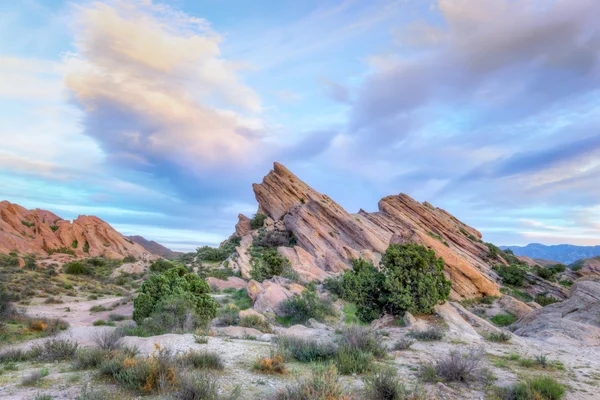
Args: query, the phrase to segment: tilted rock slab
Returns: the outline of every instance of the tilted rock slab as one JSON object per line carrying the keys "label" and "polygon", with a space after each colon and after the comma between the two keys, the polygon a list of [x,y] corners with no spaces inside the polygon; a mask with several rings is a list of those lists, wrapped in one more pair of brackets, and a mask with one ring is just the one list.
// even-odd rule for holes
{"label": "tilted rock slab", "polygon": [[278,248],[279,253],[287,257],[301,277],[311,280],[323,280],[326,276],[336,275],[351,267],[351,260],[361,257],[378,264],[382,255],[391,243],[419,243],[434,250],[439,257],[443,257],[446,263],[445,273],[453,283],[451,296],[453,300],[490,295],[500,296],[496,280],[497,276],[485,259],[488,253],[487,247],[479,241],[481,233],[461,222],[442,209],[435,208],[428,203],[420,203],[403,194],[383,198],[379,203],[379,212],[369,213],[362,210],[357,214],[350,214],[327,196],[314,190],[279,163],[275,163],[272,171],[265,176],[262,183],[252,185],[259,205],[259,210],[277,223],[282,221],[286,229],[292,232],[298,244],[293,248]]}

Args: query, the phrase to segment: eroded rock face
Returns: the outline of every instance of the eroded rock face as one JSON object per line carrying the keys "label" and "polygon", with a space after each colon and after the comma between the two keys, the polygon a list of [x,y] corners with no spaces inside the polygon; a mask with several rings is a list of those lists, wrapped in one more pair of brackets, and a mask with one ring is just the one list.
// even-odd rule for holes
{"label": "eroded rock face", "polygon": [[386,197],[379,202],[379,212],[369,213],[361,210],[358,214],[350,214],[327,196],[314,190],[280,164],[275,163],[274,168],[264,179],[262,183],[253,185],[260,212],[264,213],[272,220],[271,225],[275,226],[282,220],[286,230],[292,232],[297,242],[296,248],[278,248],[279,253],[288,258],[301,277],[308,280],[322,280],[328,276],[336,275],[349,268],[351,259],[362,257],[377,264],[390,243],[418,243],[431,248],[446,261],[446,273],[453,283],[451,298],[456,300],[487,295],[499,295],[498,286],[494,281],[496,275],[484,258],[488,255],[488,248],[479,241],[482,234],[458,220],[442,209],[435,208],[428,203],[422,204],[403,194]]}
{"label": "eroded rock face", "polygon": [[149,254],[142,246],[126,238],[104,221],[94,216],[80,216],[72,222],[62,219],[52,212],[38,209],[31,210],[3,200],[0,204],[0,253],[7,253],[14,250],[20,253],[33,253],[46,256],[49,250],[64,247],[72,250],[77,257],[100,256],[115,259],[121,259],[127,256],[133,256],[137,258],[148,258]]}
{"label": "eroded rock face", "polygon": [[237,277],[231,276],[226,280],[222,280],[217,278],[211,277],[206,278],[205,280],[210,286],[215,288],[219,291],[223,291],[223,290],[232,288],[235,289],[240,289],[246,287],[247,283],[244,280]]}
{"label": "eroded rock face", "polygon": [[522,336],[528,336],[561,343],[565,341],[590,345],[600,345],[600,282],[588,281],[583,281],[575,283],[571,290],[571,295],[567,300],[549,305],[543,308],[535,310],[521,318],[511,326],[515,334]]}
{"label": "eroded rock face", "polygon": [[600,256],[598,257],[589,258],[580,260],[574,263],[570,266],[577,275],[586,277],[593,276],[600,276]]}

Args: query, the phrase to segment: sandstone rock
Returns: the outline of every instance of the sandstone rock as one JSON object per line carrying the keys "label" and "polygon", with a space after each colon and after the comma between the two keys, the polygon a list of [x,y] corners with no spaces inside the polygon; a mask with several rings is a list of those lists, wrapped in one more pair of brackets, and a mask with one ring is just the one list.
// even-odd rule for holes
{"label": "sandstone rock", "polygon": [[252,301],[255,302],[258,296],[260,296],[264,291],[264,289],[260,283],[256,281],[252,280],[250,280],[247,285],[247,292]]}
{"label": "sandstone rock", "polygon": [[240,237],[242,237],[250,233],[251,229],[251,219],[242,214],[238,214],[238,222],[235,227],[236,234]]}
{"label": "sandstone rock", "polygon": [[457,310],[448,303],[444,303],[443,305],[437,305],[435,308],[436,313],[446,322],[449,331],[449,335],[467,341],[481,341],[481,336],[476,331],[461,315]]}
{"label": "sandstone rock", "polygon": [[507,295],[503,295],[498,303],[505,311],[520,318],[526,315],[534,310],[534,308],[527,304],[512,297]]}
{"label": "sandstone rock", "polygon": [[570,296],[567,300],[549,305],[543,308],[535,310],[521,318],[511,326],[515,334],[522,336],[534,337],[559,344],[569,342],[576,344],[595,346],[600,345],[600,282],[588,281],[579,281],[572,287]]}
{"label": "sandstone rock", "polygon": [[502,331],[502,330],[486,320],[465,309],[460,303],[451,302],[447,304],[449,304],[460,314],[462,318],[472,326],[477,331],[481,331],[487,333],[498,333]]}
{"label": "sandstone rock", "polygon": [[569,266],[569,268],[572,268],[578,276],[589,277],[596,276],[600,276],[600,257],[592,257],[594,258],[589,258],[576,261],[576,262]]}
{"label": "sandstone rock", "polygon": [[80,216],[72,222],[66,221],[49,211],[37,209],[30,210],[3,200],[0,204],[0,253],[7,253],[14,250],[20,253],[32,253],[44,256],[48,255],[48,251],[64,247],[73,251],[77,257],[104,256],[108,258],[119,259],[129,256],[148,260],[157,258],[140,245],[126,238],[114,229],[106,222],[95,216]]}
{"label": "sandstone rock", "polygon": [[248,309],[246,310],[241,310],[239,313],[239,318],[250,317],[252,316],[257,317],[264,321],[266,321],[266,317],[262,314],[258,312],[253,309]]}
{"label": "sandstone rock", "polygon": [[230,267],[235,271],[239,271],[244,279],[251,279],[250,272],[252,268],[250,260],[252,259],[249,253],[250,246],[252,245],[253,238],[252,234],[245,234],[242,238],[239,246],[236,247],[236,252],[233,256],[228,259]]}
{"label": "sandstone rock", "polygon": [[403,320],[406,327],[410,327],[414,326],[417,322],[416,318],[409,312],[407,311],[404,313]]}
{"label": "sandstone rock", "polygon": [[291,297],[293,293],[280,284],[275,283],[268,280],[263,282],[262,286],[263,292],[257,295],[252,308],[261,313],[268,313],[277,315],[281,315],[282,311],[280,306],[281,302]]}
{"label": "sandstone rock", "polygon": [[384,328],[393,324],[395,320],[394,316],[389,314],[385,314],[384,316],[378,319],[372,321],[370,325],[373,329],[380,329]]}
{"label": "sandstone rock", "polygon": [[294,325],[288,328],[275,328],[275,333],[281,336],[291,336],[306,339],[323,340],[323,341],[332,339],[334,336],[334,332],[327,330],[321,329],[309,328],[303,325]]}
{"label": "sandstone rock", "polygon": [[[252,185],[261,211],[272,220],[273,227],[282,220],[286,230],[292,232],[297,242],[296,248],[282,248],[277,251],[289,259],[302,278],[309,280],[323,280],[328,276],[338,274],[349,267],[352,259],[362,257],[377,264],[390,243],[419,243],[431,248],[446,261],[446,273],[453,283],[451,298],[456,300],[487,295],[499,295],[498,286],[493,280],[497,278],[486,259],[488,252],[487,246],[479,242],[480,233],[459,221],[443,210],[435,208],[428,203],[420,203],[403,194],[384,198],[379,203],[379,212],[369,213],[361,210],[358,214],[350,214],[328,197],[311,188],[280,164],[275,163],[274,168],[264,179],[262,183]],[[441,240],[435,239],[432,235],[439,236]]]}
{"label": "sandstone rock", "polygon": [[312,328],[317,329],[328,330],[329,328],[324,324],[319,322],[312,318],[311,317],[308,321],[309,326]]}
{"label": "sandstone rock", "polygon": [[223,291],[223,290],[231,288],[236,289],[240,289],[246,287],[247,285],[246,281],[237,277],[230,276],[227,280],[223,280],[213,277],[209,277],[205,279],[210,286],[215,288],[219,291]]}
{"label": "sandstone rock", "polygon": [[540,266],[536,261],[529,257],[523,256],[517,256],[518,259],[522,261],[529,266],[532,267]]}

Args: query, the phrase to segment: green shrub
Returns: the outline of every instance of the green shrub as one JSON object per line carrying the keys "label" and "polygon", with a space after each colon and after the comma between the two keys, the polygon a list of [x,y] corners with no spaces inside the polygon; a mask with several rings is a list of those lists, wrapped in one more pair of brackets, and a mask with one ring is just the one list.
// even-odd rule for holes
{"label": "green shrub", "polygon": [[169,270],[170,269],[175,267],[176,266],[172,263],[166,260],[162,259],[158,259],[151,264],[149,268],[150,272],[157,273],[163,273]]}
{"label": "green shrub", "polygon": [[499,254],[501,251],[498,247],[491,243],[485,243],[488,248],[488,257],[491,259],[497,259]]}
{"label": "green shrub", "polygon": [[429,398],[423,389],[417,387],[413,390],[409,390],[400,380],[394,367],[385,367],[379,369],[374,373],[363,378],[365,386],[367,398],[370,400],[425,400]]}
{"label": "green shrub", "polygon": [[85,265],[82,262],[78,261],[72,261],[74,262],[70,262],[63,265],[63,273],[73,275],[89,275],[91,274],[91,270]]}
{"label": "green shrub", "polygon": [[75,256],[75,252],[70,248],[66,247],[59,247],[61,248],[49,249],[47,251],[49,255],[51,255],[55,253],[66,254],[70,255]]}
{"label": "green shrub", "polygon": [[444,333],[442,329],[438,327],[432,326],[424,330],[412,330],[408,332],[407,336],[414,338],[421,341],[438,341],[443,339]]}
{"label": "green shrub", "polygon": [[368,352],[377,357],[383,357],[386,353],[386,349],[382,344],[380,339],[371,327],[354,325],[347,328],[342,332],[342,336],[340,339],[340,346],[344,346],[353,349]]}
{"label": "green shrub", "polygon": [[545,306],[558,302],[560,302],[560,300],[552,296],[548,296],[545,294],[538,294],[537,296],[536,294],[534,301],[544,307]]}
{"label": "green shrub", "polygon": [[486,370],[483,368],[484,358],[484,354],[482,350],[478,349],[470,349],[465,355],[457,351],[452,351],[446,356],[436,361],[435,363],[423,364],[420,369],[419,374],[424,382],[434,382],[438,380],[442,380],[448,382],[471,382],[481,380],[485,377]]}
{"label": "green shrub", "polygon": [[49,371],[48,368],[42,368],[39,370],[37,370],[25,376],[22,380],[21,384],[24,386],[31,386],[39,384],[40,380],[49,375]]}
{"label": "green shrub", "polygon": [[123,258],[123,262],[126,263],[132,263],[137,261],[136,257],[134,256],[128,255]]}
{"label": "green shrub", "polygon": [[4,254],[0,254],[0,267],[18,267],[19,265],[19,258],[16,254],[12,254],[6,255]]}
{"label": "green shrub", "polygon": [[279,391],[275,397],[276,400],[305,400],[309,399],[320,400],[343,400],[348,398],[344,394],[337,369],[334,365],[324,365],[315,367],[310,378],[302,380],[296,385],[289,386],[284,389]]}
{"label": "green shrub", "polygon": [[108,360],[111,356],[110,352],[106,350],[100,349],[79,349],[76,353],[73,360],[73,368],[77,370],[94,369],[99,367],[104,361]]}
{"label": "green shrub", "polygon": [[261,228],[264,224],[265,219],[266,221],[267,216],[264,214],[260,213],[256,213],[253,217],[250,222],[251,229],[253,230]]}
{"label": "green shrub", "polygon": [[22,221],[21,219],[21,223],[25,226],[30,227],[28,228],[32,228],[36,225],[34,224],[36,223],[28,221],[23,219]]}
{"label": "green shrub", "polygon": [[511,337],[510,333],[506,332],[492,332],[487,335],[487,340],[493,342],[505,343],[510,341]]}
{"label": "green shrub", "polygon": [[266,249],[259,258],[252,258],[252,269],[250,272],[251,277],[258,282],[262,282],[275,276],[279,276],[283,275],[285,271],[291,267],[289,261],[284,257],[278,254],[277,249]]}
{"label": "green shrub", "polygon": [[505,400],[558,400],[562,399],[565,393],[565,387],[550,376],[538,376],[528,378],[509,388],[496,388],[496,397]]}
{"label": "green shrub", "polygon": [[516,321],[517,319],[516,317],[510,314],[498,314],[491,318],[491,321],[495,324],[499,326],[506,326],[510,325]]}
{"label": "green shrub", "polygon": [[71,359],[75,354],[78,348],[78,343],[72,340],[60,338],[53,338],[48,340],[47,340],[40,344],[34,344],[31,348],[30,353],[36,355],[36,358],[40,360],[52,362]]}
{"label": "green shrub", "polygon": [[392,348],[397,351],[406,350],[408,350],[414,343],[415,342],[411,340],[406,338],[401,338],[395,342]]}
{"label": "green shrub", "polygon": [[336,346],[331,343],[325,342],[320,342],[315,340],[299,338],[291,336],[283,336],[278,338],[277,345],[278,353],[281,354],[288,359],[293,359],[300,362],[313,362],[326,361],[334,358],[337,352]]}
{"label": "green shrub", "polygon": [[526,274],[525,270],[519,266],[514,264],[509,266],[502,265],[496,266],[493,268],[498,274],[502,279],[502,283],[517,286],[523,286]]}
{"label": "green shrub", "polygon": [[196,255],[199,260],[204,261],[220,262],[225,260],[234,252],[236,247],[240,245],[241,241],[241,237],[233,237],[223,243],[217,248],[212,247],[208,246],[203,246],[197,249]]}
{"label": "green shrub", "polygon": [[179,360],[185,367],[189,367],[197,369],[205,369],[220,370],[224,369],[224,363],[221,356],[217,352],[199,351],[190,350],[189,352],[179,357]]}
{"label": "green shrub", "polygon": [[336,354],[335,360],[338,371],[343,375],[358,374],[366,372],[371,369],[373,360],[373,354],[367,351],[363,351],[359,349],[346,345],[340,345]]}
{"label": "green shrub", "polygon": [[52,232],[56,232],[58,230],[58,226],[56,225],[50,225],[50,230],[51,228]]}
{"label": "green shrub", "polygon": [[86,241],[83,246],[83,252],[88,253],[89,253],[89,243]]}
{"label": "green shrub", "polygon": [[[217,303],[207,294],[211,291],[208,284],[197,275],[188,273],[184,267],[175,267],[161,274],[153,274],[142,284],[139,295],[134,299],[134,306],[133,319],[140,325],[145,318],[152,316],[156,313],[162,313],[170,311],[178,311],[190,305],[189,311],[193,313],[199,324],[206,324],[216,316]],[[175,304],[169,304],[176,300]]]}
{"label": "green shrub", "polygon": [[272,329],[268,322],[264,319],[257,315],[251,315],[240,318],[239,326],[253,328],[257,329],[264,333],[272,333]]}
{"label": "green shrub", "polygon": [[330,300],[326,299],[321,299],[313,286],[307,285],[300,295],[296,294],[282,302],[280,306],[283,315],[289,318],[289,322],[293,324],[300,323],[304,323],[313,318],[319,321],[323,321],[326,316],[335,314],[334,308]]}
{"label": "green shrub", "polygon": [[71,246],[73,249],[77,249],[78,245],[78,241],[75,239],[74,241],[73,239]]}

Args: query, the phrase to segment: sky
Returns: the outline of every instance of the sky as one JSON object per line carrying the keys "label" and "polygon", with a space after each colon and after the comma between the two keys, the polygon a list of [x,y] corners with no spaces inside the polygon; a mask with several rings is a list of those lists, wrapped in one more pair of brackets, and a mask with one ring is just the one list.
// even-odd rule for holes
{"label": "sky", "polygon": [[67,219],[82,214],[99,216],[124,234],[140,234],[176,250],[191,251],[202,244],[216,245],[232,233],[239,212],[251,216],[258,208],[251,188],[279,161],[320,192],[326,193],[350,212],[376,211],[379,198],[401,192],[444,209],[483,233],[485,240],[501,245],[522,245],[527,243],[600,245],[600,3],[596,0],[394,0],[351,1],[211,0],[113,0],[95,1],[25,0],[0,4],[0,198],[31,208],[46,208]]}

